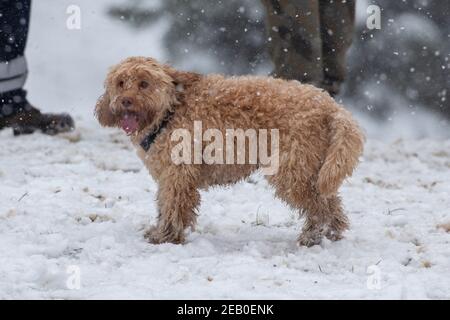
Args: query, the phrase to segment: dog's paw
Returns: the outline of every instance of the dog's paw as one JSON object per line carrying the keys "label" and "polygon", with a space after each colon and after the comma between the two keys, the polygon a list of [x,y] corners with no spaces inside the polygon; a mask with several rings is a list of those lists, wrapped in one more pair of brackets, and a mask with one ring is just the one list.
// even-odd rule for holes
{"label": "dog's paw", "polygon": [[176,233],[168,232],[161,232],[161,231],[158,227],[154,226],[146,230],[144,234],[144,238],[150,243],[154,244],[169,243],[180,244],[184,243],[184,238],[182,234],[181,235]]}
{"label": "dog's paw", "polygon": [[157,227],[153,226],[146,230],[144,234],[144,238],[149,242],[153,244],[159,244],[164,242],[163,239],[161,232],[159,231]]}
{"label": "dog's paw", "polygon": [[321,242],[323,237],[321,233],[317,232],[304,232],[299,236],[298,241],[299,245],[302,246],[311,247],[315,245],[319,245]]}
{"label": "dog's paw", "polygon": [[327,239],[334,242],[334,241],[338,241],[342,239],[343,239],[343,237],[342,233],[334,230],[328,230],[325,236],[326,236]]}

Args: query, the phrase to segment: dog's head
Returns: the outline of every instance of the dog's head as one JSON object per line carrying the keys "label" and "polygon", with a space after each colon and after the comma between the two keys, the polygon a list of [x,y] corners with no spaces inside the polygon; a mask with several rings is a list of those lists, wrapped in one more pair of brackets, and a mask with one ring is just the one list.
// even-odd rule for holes
{"label": "dog's head", "polygon": [[128,134],[138,133],[141,130],[162,120],[167,112],[172,110],[173,106],[177,104],[177,86],[189,80],[188,73],[177,71],[166,65],[159,64],[157,61],[151,58],[139,57],[131,57],[112,67],[105,81],[105,92],[99,99],[95,108],[95,113],[99,121],[102,126],[116,127],[120,127]]}

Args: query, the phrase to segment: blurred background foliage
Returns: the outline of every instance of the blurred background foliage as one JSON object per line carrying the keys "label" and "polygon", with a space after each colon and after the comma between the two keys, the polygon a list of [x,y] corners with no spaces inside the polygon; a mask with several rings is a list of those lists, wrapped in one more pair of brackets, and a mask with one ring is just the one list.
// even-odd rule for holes
{"label": "blurred background foliage", "polygon": [[[450,85],[450,1],[414,0],[391,1],[385,0],[371,1],[357,0],[357,22],[353,45],[348,54],[348,77],[340,97],[345,100],[350,100],[353,105],[381,119],[388,119],[402,108],[413,114],[419,109],[425,108],[450,119],[450,103],[448,97]],[[228,74],[269,74],[273,66],[267,51],[267,37],[265,20],[266,12],[260,0],[123,0],[122,2],[109,8],[108,13],[111,17],[123,21],[132,28],[144,29],[161,22],[166,24],[164,42],[168,61],[181,68],[191,69],[203,72],[218,72]],[[368,30],[366,26],[367,8],[371,3],[381,7],[381,30]]]}

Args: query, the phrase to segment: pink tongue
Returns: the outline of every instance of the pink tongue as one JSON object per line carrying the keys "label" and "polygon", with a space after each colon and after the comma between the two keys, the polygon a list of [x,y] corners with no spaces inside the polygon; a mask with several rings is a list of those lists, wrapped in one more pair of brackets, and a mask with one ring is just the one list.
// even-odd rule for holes
{"label": "pink tongue", "polygon": [[121,126],[124,131],[128,134],[130,134],[138,130],[138,122],[136,116],[127,114],[122,118],[121,122]]}

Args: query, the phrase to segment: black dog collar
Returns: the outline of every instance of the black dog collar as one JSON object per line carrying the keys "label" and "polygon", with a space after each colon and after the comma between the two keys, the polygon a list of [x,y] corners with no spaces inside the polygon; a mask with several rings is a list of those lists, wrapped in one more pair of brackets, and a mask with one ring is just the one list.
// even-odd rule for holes
{"label": "black dog collar", "polygon": [[157,129],[150,133],[141,141],[140,146],[147,152],[160,132],[165,128],[171,118],[173,114],[173,112],[168,112],[164,118],[164,120],[162,121]]}

